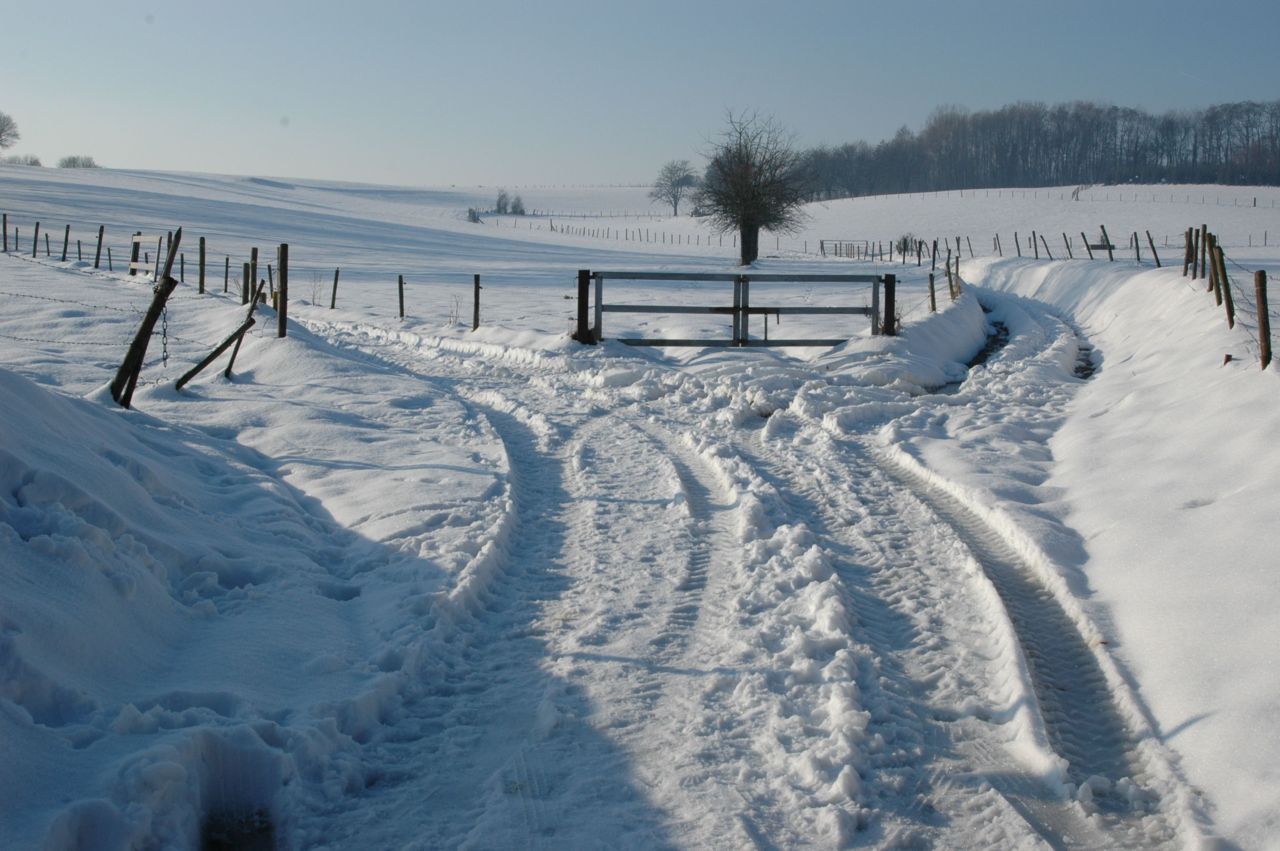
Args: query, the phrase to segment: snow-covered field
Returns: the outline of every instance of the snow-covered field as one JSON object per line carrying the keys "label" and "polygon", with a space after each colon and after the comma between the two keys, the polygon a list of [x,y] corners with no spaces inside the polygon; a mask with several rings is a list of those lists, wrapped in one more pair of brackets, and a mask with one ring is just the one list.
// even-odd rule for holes
{"label": "snow-covered field", "polygon": [[[859,199],[814,205],[805,231],[762,242],[761,271],[895,272],[903,335],[872,338],[863,317],[771,320],[770,334],[853,336],[837,349],[644,349],[570,342],[576,269],[731,271],[735,252],[693,220],[651,215],[642,189],[522,190],[525,206],[562,215],[466,223],[465,208],[488,205],[487,189],[421,190],[256,178],[0,167],[0,207],[23,241],[0,265],[0,848],[309,847],[1277,847],[1280,843],[1280,595],[1275,580],[1280,376],[1260,369],[1250,269],[1280,270],[1280,190],[1245,187],[1093,187],[1071,201],[1072,188]],[[105,389],[150,297],[150,282],[122,273],[128,233],[183,229],[187,272],[151,345],[132,412],[116,408]],[[290,243],[290,335],[281,341],[265,308],[226,380],[224,358],[179,393],[172,383],[244,318],[234,279],[223,294],[222,269]],[[963,296],[929,314],[925,267],[819,258],[818,239],[888,239],[966,237]],[[1241,318],[1233,331],[1200,284],[1183,279],[1163,241],[1202,221],[1225,239]],[[993,257],[992,236],[1044,230],[1052,250],[1101,224],[1116,242],[1142,232],[1144,263]],[[727,317],[608,314],[605,334],[728,336]],[[864,304],[868,293],[809,284],[752,288],[753,304]],[[700,284],[610,285],[609,298],[690,304],[727,298]],[[91,243],[105,224],[117,270],[93,270]],[[210,293],[195,292],[195,245],[208,239]],[[472,274],[482,275],[482,328],[470,331]],[[397,318],[396,276],[406,275],[407,319]],[[1167,266],[1155,270],[1144,244],[1149,229]],[[53,243],[30,256],[35,220]],[[341,267],[337,310],[327,308],[334,267]],[[65,224],[73,225],[69,261],[58,260]]]}

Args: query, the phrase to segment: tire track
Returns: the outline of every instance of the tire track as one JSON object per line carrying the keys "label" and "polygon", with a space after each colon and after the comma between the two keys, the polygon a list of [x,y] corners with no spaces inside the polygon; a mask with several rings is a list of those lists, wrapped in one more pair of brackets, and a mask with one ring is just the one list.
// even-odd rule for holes
{"label": "tire track", "polygon": [[833,465],[827,453],[813,459],[780,446],[740,448],[748,462],[777,490],[789,516],[809,525],[834,557],[836,573],[847,587],[856,616],[855,637],[875,653],[860,672],[859,687],[872,718],[876,745],[862,754],[865,787],[862,802],[873,809],[860,842],[982,849],[996,847],[1102,847],[1107,841],[1086,819],[1014,760],[1006,748],[1012,734],[995,721],[1001,649],[986,629],[984,614],[954,567],[964,556],[952,538],[927,532],[931,518],[924,506],[910,499],[855,445],[842,445],[842,465]]}
{"label": "tire track", "polygon": [[1106,676],[1086,639],[1050,590],[1037,577],[1033,569],[997,531],[955,497],[888,459],[879,459],[884,469],[944,522],[972,554],[995,589],[1011,621],[1031,675],[1031,682],[1051,747],[1068,762],[1067,777],[1077,791],[1077,800],[1105,826],[1114,847],[1159,847],[1176,840],[1176,831],[1159,812],[1157,799],[1146,789],[1153,781],[1136,739],[1119,709]]}

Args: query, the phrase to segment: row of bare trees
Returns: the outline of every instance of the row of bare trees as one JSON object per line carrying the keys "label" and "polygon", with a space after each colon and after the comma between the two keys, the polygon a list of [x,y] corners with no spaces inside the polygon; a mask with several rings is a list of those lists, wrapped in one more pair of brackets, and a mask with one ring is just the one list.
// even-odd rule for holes
{"label": "row of bare trees", "polygon": [[1175,111],[1156,116],[1137,109],[1078,101],[1050,106],[1037,102],[1019,102],[995,110],[971,111],[951,105],[934,111],[918,134],[903,126],[893,138],[873,146],[861,141],[804,152],[813,198],[969,188],[1139,182],[1166,182],[1280,185],[1280,101],[1229,103],[1192,111]]}

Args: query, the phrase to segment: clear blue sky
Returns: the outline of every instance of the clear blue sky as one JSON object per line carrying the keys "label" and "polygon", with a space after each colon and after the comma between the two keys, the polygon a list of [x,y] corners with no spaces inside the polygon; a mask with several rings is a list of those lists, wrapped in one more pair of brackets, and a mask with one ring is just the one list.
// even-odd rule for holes
{"label": "clear blue sky", "polygon": [[420,184],[554,185],[647,182],[668,159],[688,158],[701,167],[701,153],[730,108],[771,114],[805,145],[888,138],[903,124],[918,130],[934,108],[947,103],[983,110],[1019,100],[1093,100],[1160,111],[1229,101],[1280,99],[1280,4],[1273,0],[1221,0],[1208,6],[1186,0],[1041,3],[1022,0],[933,2],[618,0],[464,0],[408,2],[191,2],[67,2],[52,5],[0,0],[0,110],[17,120],[23,138],[7,153],[32,153],[49,165],[65,154],[88,154],[105,166]]}

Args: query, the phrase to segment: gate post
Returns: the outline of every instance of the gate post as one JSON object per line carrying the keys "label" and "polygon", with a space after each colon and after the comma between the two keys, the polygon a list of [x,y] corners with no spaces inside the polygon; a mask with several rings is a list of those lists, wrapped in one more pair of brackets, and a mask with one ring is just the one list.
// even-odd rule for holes
{"label": "gate post", "polygon": [[737,274],[733,279],[733,298],[731,330],[732,344],[734,347],[740,345],[741,335],[740,329],[741,323],[741,298],[742,276]]}
{"label": "gate post", "polygon": [[882,333],[888,336],[896,336],[895,300],[896,290],[896,275],[887,273],[884,277],[885,292],[884,297],[884,310],[882,326]]}
{"label": "gate post", "polygon": [[583,344],[594,344],[595,340],[589,327],[589,318],[588,310],[589,306],[590,274],[589,270],[578,270],[577,283],[577,327],[572,339]]}
{"label": "gate post", "polygon": [[739,326],[740,336],[738,343],[739,346],[746,346],[750,331],[749,292],[749,286],[750,280],[748,275],[741,276],[742,281],[741,288],[741,318]]}
{"label": "gate post", "polygon": [[871,326],[871,333],[873,336],[881,334],[880,319],[880,278],[876,278],[872,283]]}

